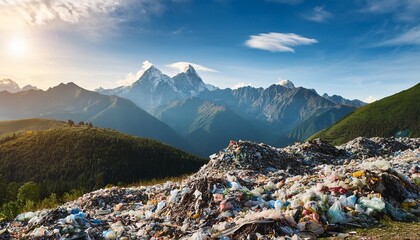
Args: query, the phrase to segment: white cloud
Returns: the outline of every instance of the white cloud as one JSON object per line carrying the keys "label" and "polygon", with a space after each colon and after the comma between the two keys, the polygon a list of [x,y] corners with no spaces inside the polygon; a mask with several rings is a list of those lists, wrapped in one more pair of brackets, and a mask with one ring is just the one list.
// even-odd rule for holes
{"label": "white cloud", "polygon": [[420,26],[418,26],[412,28],[398,36],[391,39],[385,41],[377,45],[382,46],[390,46],[409,45],[420,45]]}
{"label": "white cloud", "polygon": [[118,80],[117,83],[119,85],[125,86],[129,86],[130,85],[136,81],[142,76],[144,72],[150,68],[153,64],[146,60],[147,61],[144,61],[140,70],[136,73],[128,73],[126,77],[123,79]]}
{"label": "white cloud", "polygon": [[249,47],[263,50],[267,50],[273,52],[294,52],[294,49],[292,47],[300,45],[310,45],[319,42],[315,39],[308,38],[292,33],[280,33],[273,32],[269,33],[264,33],[257,35],[251,35],[249,39],[244,44]]}
{"label": "white cloud", "polygon": [[252,86],[252,84],[250,83],[238,82],[240,83],[236,83],[232,88],[233,89],[237,89],[243,87]]}
{"label": "white cloud", "polygon": [[377,101],[377,99],[373,96],[368,96],[365,100],[364,98],[364,102],[369,103],[371,103]]}
{"label": "white cloud", "polygon": [[325,22],[333,17],[333,15],[329,12],[326,10],[325,10],[323,6],[318,6],[314,8],[311,13],[303,15],[304,18],[310,21],[318,22],[320,23]]}
{"label": "white cloud", "polygon": [[[164,0],[0,0],[0,30],[14,30],[18,27],[22,28],[29,27],[54,25],[54,29],[62,29],[66,31],[77,32],[93,40],[100,40],[102,36],[108,34],[112,35],[118,33],[120,24],[135,19],[143,22],[148,21],[150,17],[162,14],[166,9]],[[77,27],[69,27],[68,24],[77,25]]]}
{"label": "white cloud", "polygon": [[0,0],[0,8],[13,12],[21,17],[28,25],[43,25],[54,20],[60,20],[69,23],[76,23],[84,20],[85,19],[98,14],[106,14],[115,11],[118,6],[121,5],[121,0],[91,0],[87,1],[81,0]]}
{"label": "white cloud", "polygon": [[189,65],[193,66],[193,67],[196,71],[203,72],[219,73],[219,71],[213,69],[197,64],[189,62],[177,62],[173,63],[166,65],[167,67],[180,71],[180,72],[185,71],[188,66]]}

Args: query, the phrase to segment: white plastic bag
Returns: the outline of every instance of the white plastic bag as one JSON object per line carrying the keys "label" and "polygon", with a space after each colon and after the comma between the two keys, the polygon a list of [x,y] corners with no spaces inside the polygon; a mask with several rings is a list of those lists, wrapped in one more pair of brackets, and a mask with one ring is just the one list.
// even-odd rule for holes
{"label": "white plastic bag", "polygon": [[347,218],[342,210],[340,201],[336,201],[330,208],[327,213],[328,216],[331,223],[346,222],[347,220]]}

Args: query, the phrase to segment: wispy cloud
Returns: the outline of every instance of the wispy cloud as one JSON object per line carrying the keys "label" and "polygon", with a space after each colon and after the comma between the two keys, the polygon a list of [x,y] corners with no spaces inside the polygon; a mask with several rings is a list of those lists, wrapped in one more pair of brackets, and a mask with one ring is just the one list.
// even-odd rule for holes
{"label": "wispy cloud", "polygon": [[141,68],[138,72],[134,73],[128,73],[126,77],[123,79],[118,80],[117,83],[119,85],[125,86],[129,86],[130,85],[136,81],[142,76],[144,72],[150,68],[153,64],[146,60],[147,61],[144,61]]}
{"label": "wispy cloud", "polygon": [[[161,14],[165,11],[165,5],[163,0],[0,0],[0,29],[10,29],[10,25],[25,27],[36,27],[54,24],[54,28],[60,27],[65,30],[80,32],[89,37],[94,39],[103,34],[110,33],[114,35],[117,31],[120,24],[134,19],[138,20],[147,21],[150,17]],[[67,24],[77,25],[77,28],[69,28]]]}
{"label": "wispy cloud", "polygon": [[269,33],[262,33],[258,35],[251,35],[249,39],[244,44],[249,47],[263,50],[267,50],[273,52],[294,52],[294,49],[291,47],[302,45],[309,45],[319,42],[315,39],[308,38],[292,33],[280,33],[273,32]]}
{"label": "wispy cloud", "polygon": [[121,0],[91,0],[87,1],[79,0],[0,0],[0,7],[4,10],[8,10],[14,12],[22,18],[28,25],[43,25],[54,20],[58,20],[69,23],[76,23],[95,15],[100,14],[107,14],[114,11],[117,7],[121,5]]}
{"label": "wispy cloud", "polygon": [[405,32],[404,32],[398,36],[394,37],[376,45],[377,46],[393,46],[412,45],[420,45],[420,26],[418,26],[412,28]]}
{"label": "wispy cloud", "polygon": [[304,18],[310,21],[321,23],[326,22],[333,17],[333,14],[325,10],[324,6],[316,6],[311,12],[306,14],[302,14],[303,18]]}
{"label": "wispy cloud", "polygon": [[418,17],[420,13],[420,1],[416,0],[363,0],[363,6],[361,12],[367,13],[382,14],[392,14],[397,20],[404,21],[418,21],[419,19]]}
{"label": "wispy cloud", "polygon": [[166,65],[167,67],[180,71],[185,71],[186,68],[190,65],[194,67],[194,69],[200,72],[204,72],[219,73],[219,71],[194,63],[188,62],[176,62],[174,63],[173,63]]}

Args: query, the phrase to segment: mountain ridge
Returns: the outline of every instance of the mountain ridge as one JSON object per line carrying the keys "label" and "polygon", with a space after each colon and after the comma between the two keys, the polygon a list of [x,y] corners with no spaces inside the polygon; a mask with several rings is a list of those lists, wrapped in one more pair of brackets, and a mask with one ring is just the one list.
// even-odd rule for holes
{"label": "mountain ridge", "polygon": [[130,101],[116,96],[109,96],[86,90],[71,82],[67,84],[62,83],[45,91],[30,91],[14,93],[4,92],[0,92],[0,120],[9,120],[34,117],[59,119],[66,121],[70,118],[76,122],[82,121],[91,122],[98,127],[112,128],[127,133],[138,136],[152,138],[183,149],[194,153],[194,151],[185,140],[164,123],[160,121]]}
{"label": "mountain ridge", "polygon": [[[321,96],[314,90],[296,86],[289,80],[284,80],[265,88],[258,88],[247,86],[236,89],[207,88],[207,86],[192,66],[188,65],[184,70],[171,78],[153,66],[146,69],[136,82],[129,86],[107,90],[99,89],[100,94],[117,95],[131,100],[145,110],[171,127],[193,145],[197,145],[199,135],[214,146],[212,150],[208,149],[200,154],[206,155],[221,147],[214,138],[218,137],[220,142],[226,141],[229,137],[226,130],[224,135],[218,131],[216,125],[220,129],[224,129],[222,123],[212,123],[218,119],[224,119],[225,124],[231,122],[224,117],[229,116],[236,121],[237,125],[230,128],[243,132],[250,131],[254,134],[240,134],[230,131],[230,138],[239,137],[255,141],[262,141],[275,145],[282,145],[290,143],[293,139],[302,140],[325,127],[334,120],[340,119],[349,112],[333,110],[342,104]],[[329,116],[322,120],[323,124],[310,123],[310,131],[288,134],[306,120],[317,114],[321,109],[331,109]],[[187,123],[191,125],[191,134],[189,134],[186,127]],[[188,104],[191,109],[187,110],[183,109]],[[199,111],[201,106],[207,111]],[[204,108],[205,102],[210,103]],[[347,99],[341,98],[344,102]]]}
{"label": "mountain ridge", "polygon": [[112,89],[97,89],[98,92],[108,95],[117,95],[129,99],[148,112],[152,113],[154,108],[167,104],[172,101],[197,96],[200,92],[210,89],[203,81],[192,66],[190,65],[182,72],[171,78],[152,65],[145,70],[138,80],[133,83],[129,86],[119,87]]}
{"label": "mountain ridge", "polygon": [[199,167],[205,163],[203,159],[153,140],[131,136],[113,130],[91,127],[87,125],[77,126],[66,126],[56,128],[30,131],[0,141],[0,180],[4,178],[9,182],[21,183],[31,181],[41,184],[43,197],[47,197],[51,193],[61,194],[74,189],[84,188],[90,190],[103,187],[107,184],[117,184],[118,182],[131,183],[145,179],[160,178],[179,175],[198,170]]}
{"label": "mountain ridge", "polygon": [[348,140],[359,136],[370,137],[386,137],[399,136],[420,137],[420,83],[408,89],[387,97],[355,110],[355,111],[328,128],[317,133],[308,139],[322,138],[335,144],[343,143]]}
{"label": "mountain ridge", "polygon": [[14,81],[10,79],[4,79],[0,80],[0,92],[5,91],[9,91],[7,92],[14,93],[23,91],[36,90],[40,90],[36,87],[31,85],[25,85],[24,87],[20,88],[20,86]]}

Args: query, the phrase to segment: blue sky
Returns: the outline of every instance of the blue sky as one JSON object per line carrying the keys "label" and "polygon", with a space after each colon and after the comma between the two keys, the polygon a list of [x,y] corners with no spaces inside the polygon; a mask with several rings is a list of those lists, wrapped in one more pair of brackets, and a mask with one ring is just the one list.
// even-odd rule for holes
{"label": "blue sky", "polygon": [[204,81],[222,88],[247,85],[267,87],[284,79],[291,80],[296,85],[315,89],[320,93],[339,94],[347,98],[370,99],[379,99],[410,87],[420,82],[420,0],[350,0],[346,1],[284,0],[92,0],[0,0],[0,44],[4,47],[0,55],[1,63],[0,78],[11,78],[21,85],[30,84],[46,89],[59,83],[72,81],[90,90],[100,87],[110,88],[129,83],[135,80],[145,61],[151,62],[169,76],[176,74],[185,62],[196,64],[197,69]]}

